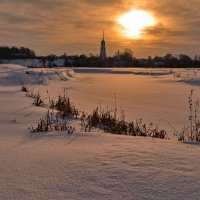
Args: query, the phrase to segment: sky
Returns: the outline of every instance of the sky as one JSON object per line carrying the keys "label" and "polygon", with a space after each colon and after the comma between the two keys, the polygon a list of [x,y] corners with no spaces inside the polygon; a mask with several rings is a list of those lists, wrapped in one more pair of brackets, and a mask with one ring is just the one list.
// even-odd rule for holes
{"label": "sky", "polygon": [[[68,55],[93,53],[94,55],[99,54],[100,42],[102,38],[102,31],[105,30],[105,36],[108,55],[112,55],[118,50],[122,51],[126,48],[132,49],[136,57],[145,57],[149,55],[153,56],[158,55],[164,55],[168,53],[177,54],[185,53],[192,56],[196,54],[200,55],[200,0],[33,0],[0,0],[0,45],[19,46],[24,46],[33,49],[39,55],[55,54],[60,55],[65,52]],[[141,38],[127,38],[117,20],[121,16],[134,9],[146,11],[152,14],[157,22],[154,26],[146,27],[143,31]]]}

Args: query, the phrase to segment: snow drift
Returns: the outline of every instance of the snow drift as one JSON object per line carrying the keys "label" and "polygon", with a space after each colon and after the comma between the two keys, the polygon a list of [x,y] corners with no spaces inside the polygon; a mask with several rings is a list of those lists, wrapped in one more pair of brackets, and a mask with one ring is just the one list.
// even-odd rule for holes
{"label": "snow drift", "polygon": [[[40,91],[45,91],[49,88],[56,96],[65,86],[80,94],[80,90],[87,95],[91,92],[91,88],[84,89],[88,84],[100,88],[94,80],[89,80],[88,74],[86,77],[70,78],[74,74],[63,69],[29,69],[21,66],[1,65],[0,68],[0,199],[7,199],[11,200],[18,199],[22,200],[49,199],[55,200],[74,199],[104,199],[108,200],[115,199],[140,200],[147,199],[158,200],[167,199],[174,200],[181,199],[186,200],[188,199],[195,200],[199,199],[200,193],[200,170],[199,145],[187,143],[186,144],[170,140],[164,140],[113,135],[96,131],[89,133],[84,133],[79,129],[80,125],[75,121],[70,122],[76,127],[76,133],[69,135],[62,133],[53,132],[45,134],[29,134],[27,127],[37,123],[41,116],[46,112],[46,108],[37,108],[32,105],[32,99],[25,96],[25,93],[20,91],[20,84],[34,84],[36,89]],[[83,101],[80,97],[75,100]],[[91,107],[94,104],[89,101]],[[64,83],[63,80],[69,80]],[[75,84],[79,84],[77,88]]]}
{"label": "snow drift", "polygon": [[46,84],[50,81],[58,81],[60,80],[65,81],[73,77],[75,75],[74,74],[73,70],[66,68],[48,69],[50,68],[36,68],[38,69],[29,68],[18,65],[6,64],[8,65],[0,65],[0,74],[1,72],[0,79],[0,84],[3,85],[17,85],[36,84]]}

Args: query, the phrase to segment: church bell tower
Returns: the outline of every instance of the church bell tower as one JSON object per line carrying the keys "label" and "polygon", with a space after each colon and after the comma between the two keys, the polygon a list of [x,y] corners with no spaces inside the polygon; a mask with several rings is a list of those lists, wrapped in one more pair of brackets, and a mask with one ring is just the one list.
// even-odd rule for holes
{"label": "church bell tower", "polygon": [[106,45],[104,37],[104,30],[103,32],[103,37],[101,42],[100,51],[100,58],[103,60],[105,60],[107,56],[106,55]]}

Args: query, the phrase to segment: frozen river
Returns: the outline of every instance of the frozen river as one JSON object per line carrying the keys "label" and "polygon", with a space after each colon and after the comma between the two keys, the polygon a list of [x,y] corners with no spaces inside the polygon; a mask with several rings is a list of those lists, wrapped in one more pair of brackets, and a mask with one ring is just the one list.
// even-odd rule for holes
{"label": "frozen river", "polygon": [[112,69],[100,69],[74,68],[75,76],[64,84],[66,85],[62,87],[67,89],[69,95],[77,107],[87,112],[91,112],[95,108],[100,106],[103,108],[110,107],[114,107],[115,101],[114,95],[115,93],[118,112],[119,116],[122,108],[125,112],[126,120],[134,120],[142,118],[145,123],[153,122],[158,125],[160,129],[165,129],[169,132],[174,132],[173,128],[179,131],[188,123],[188,98],[191,89],[195,89],[195,98],[199,98],[200,96],[198,84],[188,84],[187,81],[180,81],[180,78],[173,77],[181,71],[186,73],[183,69],[179,69],[172,71],[169,69]]}

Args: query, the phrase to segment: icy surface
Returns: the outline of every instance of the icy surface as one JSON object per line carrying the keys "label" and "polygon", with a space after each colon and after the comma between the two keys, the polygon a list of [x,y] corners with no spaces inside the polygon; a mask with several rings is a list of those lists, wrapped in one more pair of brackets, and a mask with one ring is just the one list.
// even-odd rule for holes
{"label": "icy surface", "polygon": [[[181,143],[174,140],[159,140],[155,139],[112,135],[99,132],[82,133],[79,128],[79,122],[72,122],[78,131],[73,136],[55,132],[43,134],[30,135],[27,129],[30,125],[36,124],[40,117],[46,112],[46,108],[39,108],[33,107],[31,98],[27,98],[24,93],[20,91],[21,79],[45,96],[47,88],[52,97],[56,96],[62,92],[65,87],[78,107],[85,107],[89,111],[102,100],[103,104],[113,104],[113,92],[117,92],[118,104],[126,101],[127,111],[131,111],[130,101],[135,111],[140,110],[146,118],[154,118],[152,113],[158,115],[166,112],[167,120],[172,120],[169,114],[173,111],[176,126],[179,122],[179,117],[184,117],[184,111],[187,100],[183,101],[191,86],[177,80],[173,75],[155,76],[145,76],[129,74],[117,74],[77,73],[66,77],[67,69],[55,69],[43,71],[43,75],[48,81],[43,82],[34,76],[42,70],[33,69],[26,74],[27,68],[19,66],[1,65],[0,70],[0,199],[18,200],[51,199],[86,199],[137,199],[150,199],[154,200],[165,199],[175,200],[180,199],[186,200],[190,199],[195,200],[199,199],[200,193],[200,145],[196,143]],[[130,85],[134,88],[132,94],[125,86]],[[146,116],[149,112],[144,110],[153,107],[151,113]],[[162,92],[164,88],[166,94],[163,98]],[[194,86],[198,92],[198,87]],[[130,114],[130,118],[135,117]],[[124,80],[128,81],[127,85]]]}
{"label": "icy surface", "polygon": [[[119,117],[121,113],[121,109],[125,111],[126,119],[131,120],[142,118],[144,122],[148,123],[153,122],[158,125],[160,129],[166,129],[173,136],[174,132],[180,132],[184,126],[188,124],[188,117],[189,113],[188,106],[188,97],[192,89],[194,89],[194,100],[198,98],[200,99],[198,80],[200,76],[199,72],[197,73],[195,80],[190,78],[196,69],[188,71],[187,69],[139,69],[122,69],[118,68],[108,69],[92,68],[94,69],[86,68],[74,68],[75,73],[76,75],[60,88],[60,83],[50,83],[44,91],[48,89],[53,96],[54,97],[63,92],[64,88],[66,89],[73,102],[82,110],[89,113],[95,108],[101,106],[103,110],[109,107],[114,107],[114,101],[115,103],[114,95],[115,93]],[[175,76],[181,72],[182,77],[177,77]],[[191,76],[185,77],[189,72]]]}

